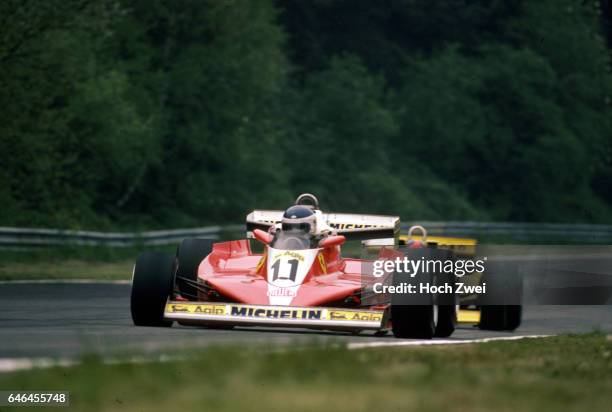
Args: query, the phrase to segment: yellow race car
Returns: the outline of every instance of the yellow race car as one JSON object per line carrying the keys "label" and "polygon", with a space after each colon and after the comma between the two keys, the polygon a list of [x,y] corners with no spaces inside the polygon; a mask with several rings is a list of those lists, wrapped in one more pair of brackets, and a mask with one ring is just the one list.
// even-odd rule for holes
{"label": "yellow race car", "polygon": [[[471,294],[461,294],[459,298],[459,308],[457,312],[457,323],[472,324],[484,330],[501,330],[512,331],[520,326],[522,317],[522,305],[477,305],[477,295]],[[477,240],[472,238],[461,238],[441,236],[428,236],[426,229],[421,226],[412,226],[407,235],[400,235],[398,241],[400,247],[410,245],[417,242],[426,247],[450,250],[456,259],[472,259],[476,257]],[[482,284],[486,279],[486,274],[480,271],[462,279],[467,283],[475,285]]]}

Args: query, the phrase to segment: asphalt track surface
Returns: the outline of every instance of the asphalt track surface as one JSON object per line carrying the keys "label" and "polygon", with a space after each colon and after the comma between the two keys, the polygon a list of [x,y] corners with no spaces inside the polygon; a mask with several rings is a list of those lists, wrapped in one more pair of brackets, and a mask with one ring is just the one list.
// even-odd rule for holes
{"label": "asphalt track surface", "polygon": [[[103,283],[84,284],[80,283],[1,283],[0,288],[0,358],[73,358],[89,353],[105,355],[139,353],[154,353],[212,345],[234,345],[238,347],[259,343],[265,345],[310,343],[315,341],[349,343],[390,342],[398,341],[391,334],[381,337],[365,334],[354,336],[349,334],[300,330],[250,328],[223,330],[176,326],[169,328],[136,327],[132,325],[129,308],[130,285]],[[612,332],[612,306],[536,306],[526,307],[522,326],[514,333],[481,331],[471,326],[460,326],[451,339],[462,340],[496,337],[530,335],[545,335],[572,332],[582,333],[597,330]]]}

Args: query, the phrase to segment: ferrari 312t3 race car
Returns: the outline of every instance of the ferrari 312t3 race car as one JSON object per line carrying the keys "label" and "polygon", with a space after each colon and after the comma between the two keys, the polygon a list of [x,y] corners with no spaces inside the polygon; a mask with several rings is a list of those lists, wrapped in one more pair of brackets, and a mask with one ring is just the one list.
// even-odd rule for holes
{"label": "ferrari 312t3 race car", "polygon": [[[416,303],[407,303],[392,294],[373,293],[372,263],[377,259],[392,259],[409,253],[414,258],[433,251],[449,257],[453,252],[433,244],[404,238],[405,246],[399,247],[399,217],[389,216],[322,213],[314,195],[303,194],[285,211],[254,210],[247,217],[247,239],[220,242],[216,243],[209,239],[184,239],[174,255],[152,252],[141,253],[134,267],[131,297],[131,313],[134,324],[140,326],[171,326],[174,321],[184,325],[196,325],[214,328],[230,328],[236,326],[251,326],[301,328],[342,331],[356,333],[369,330],[381,335],[391,331],[398,338],[417,338],[448,337],[454,332],[459,308],[459,295],[441,300],[436,294],[429,294]],[[341,257],[341,246],[348,239],[367,241],[384,239],[393,247],[379,246],[373,260]],[[492,329],[514,329],[519,325],[514,322],[509,328],[508,309],[501,307],[480,308],[482,316],[489,318],[485,326]],[[263,253],[253,253],[249,238],[254,238],[263,245]],[[444,280],[454,282],[452,274]]]}

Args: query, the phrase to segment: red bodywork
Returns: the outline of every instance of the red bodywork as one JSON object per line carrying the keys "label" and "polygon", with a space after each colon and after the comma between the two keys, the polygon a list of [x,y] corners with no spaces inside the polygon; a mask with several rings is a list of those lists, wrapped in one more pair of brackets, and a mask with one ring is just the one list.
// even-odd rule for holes
{"label": "red bodywork", "polygon": [[[198,280],[216,293],[199,292],[199,299],[205,301],[234,302],[257,305],[270,305],[266,272],[266,254],[256,254],[252,253],[249,241],[245,239],[214,244],[212,253],[201,262],[198,269]],[[318,256],[289,306],[320,306],[349,307],[358,302],[363,283],[362,269],[362,264],[369,261],[359,259],[341,258],[340,245],[319,249]],[[384,249],[380,253],[386,257],[397,254],[394,250]]]}

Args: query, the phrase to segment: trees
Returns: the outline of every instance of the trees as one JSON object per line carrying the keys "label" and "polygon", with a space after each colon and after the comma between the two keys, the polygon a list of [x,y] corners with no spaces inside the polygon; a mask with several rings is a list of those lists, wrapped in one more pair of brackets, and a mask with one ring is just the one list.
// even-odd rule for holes
{"label": "trees", "polygon": [[[162,145],[161,161],[147,174],[145,183],[137,189],[137,197],[132,204],[126,205],[126,212],[151,214],[161,220],[178,219],[186,224],[230,220],[243,213],[245,202],[259,201],[264,205],[284,198],[286,184],[283,161],[278,152],[279,122],[275,106],[285,84],[288,65],[282,51],[284,33],[274,22],[276,11],[268,1],[243,4],[210,1],[200,2],[133,1],[132,12],[120,24],[111,49],[121,60],[133,84],[142,92],[142,108],[153,113]],[[255,185],[259,190],[246,190]]]}
{"label": "trees", "polygon": [[126,90],[125,77],[117,71],[101,69],[103,58],[97,54],[100,33],[107,29],[112,13],[109,2],[75,1],[24,2],[3,2],[1,15],[8,21],[4,26],[0,54],[2,66],[0,73],[0,120],[1,196],[9,206],[2,215],[1,224],[79,226],[84,222],[100,225],[106,221],[104,199],[113,203],[128,186],[130,177],[151,152],[146,145],[146,124],[135,112]]}
{"label": "trees", "polygon": [[[253,184],[277,186],[274,190],[263,190],[253,198],[266,203],[285,197],[277,188],[285,185],[280,158],[275,149],[279,132],[273,110],[289,69],[281,49],[284,34],[273,22],[276,10],[266,1],[247,6],[215,2],[109,2],[106,9],[100,2],[75,1],[55,4],[2,4],[15,19],[2,37],[20,45],[20,55],[15,54],[12,42],[0,50],[0,56],[6,60],[2,70],[0,101],[3,105],[2,130],[2,188],[0,195],[12,213],[3,214],[4,224],[47,224],[59,226],[103,226],[117,220],[189,224],[233,218],[243,211],[241,205],[253,195],[244,189]],[[15,34],[22,22],[41,21],[40,25]],[[276,161],[275,170],[267,166]]]}
{"label": "trees", "polygon": [[340,0],[277,2],[266,0],[242,3],[219,1],[114,0],[10,1],[0,3],[0,199],[3,208],[0,225],[48,225],[64,227],[170,226],[239,221],[250,208],[286,205],[301,191],[314,191],[328,209],[400,213],[404,219],[482,219],[548,221],[612,221],[612,82],[609,52],[601,32],[599,2],[573,0],[440,2],[391,0],[378,3]]}

